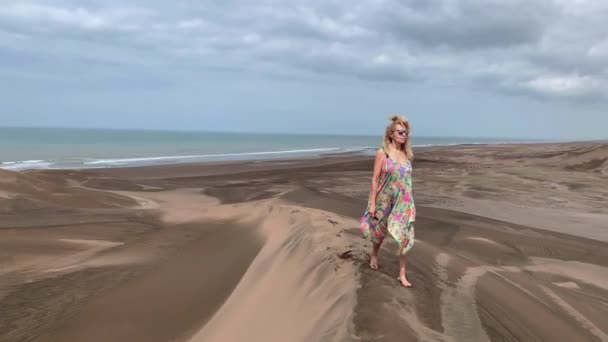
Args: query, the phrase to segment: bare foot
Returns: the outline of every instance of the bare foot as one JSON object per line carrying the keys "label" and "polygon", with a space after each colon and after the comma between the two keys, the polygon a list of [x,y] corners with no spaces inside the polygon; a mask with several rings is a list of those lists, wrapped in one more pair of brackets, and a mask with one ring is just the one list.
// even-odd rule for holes
{"label": "bare foot", "polygon": [[408,288],[413,286],[412,285],[407,279],[405,275],[402,275],[397,278],[397,279],[401,284],[403,286]]}
{"label": "bare foot", "polygon": [[374,270],[377,270],[378,268],[378,256],[376,255],[370,254],[370,268]]}

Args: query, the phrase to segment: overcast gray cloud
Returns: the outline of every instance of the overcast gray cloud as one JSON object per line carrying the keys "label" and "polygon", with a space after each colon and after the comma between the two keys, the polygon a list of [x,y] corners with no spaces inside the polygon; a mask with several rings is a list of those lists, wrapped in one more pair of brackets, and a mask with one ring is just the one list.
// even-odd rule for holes
{"label": "overcast gray cloud", "polygon": [[529,97],[531,101],[556,101],[566,106],[589,101],[597,104],[587,111],[599,113],[604,110],[608,95],[608,2],[601,0],[409,0],[321,1],[235,0],[213,1],[148,1],[4,0],[0,6],[0,76],[16,85],[57,91],[79,89],[83,90],[134,89],[141,91],[169,87],[177,83],[183,86],[212,82],[218,85],[240,73],[250,75],[246,83],[256,86],[255,80],[287,80],[348,86],[349,82],[369,82],[371,88],[379,83],[398,84],[407,87],[422,84],[429,89],[469,89],[474,92],[480,90],[499,96]]}

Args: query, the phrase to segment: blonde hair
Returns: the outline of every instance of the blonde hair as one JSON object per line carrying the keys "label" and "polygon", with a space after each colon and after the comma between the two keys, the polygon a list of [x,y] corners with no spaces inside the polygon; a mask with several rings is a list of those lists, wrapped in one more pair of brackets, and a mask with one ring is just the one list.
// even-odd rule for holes
{"label": "blonde hair", "polygon": [[408,160],[413,161],[414,155],[411,146],[409,132],[410,134],[411,128],[408,119],[403,116],[399,115],[393,115],[388,118],[391,122],[386,128],[384,137],[382,145],[387,154],[389,150],[389,146],[393,141],[392,135],[396,125],[401,124],[408,132],[405,143],[397,147],[406,154]]}

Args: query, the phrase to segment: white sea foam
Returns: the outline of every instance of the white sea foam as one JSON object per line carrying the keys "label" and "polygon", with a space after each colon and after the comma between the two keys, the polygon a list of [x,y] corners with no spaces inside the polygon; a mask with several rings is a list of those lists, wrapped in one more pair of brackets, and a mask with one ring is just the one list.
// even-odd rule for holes
{"label": "white sea foam", "polygon": [[271,156],[280,157],[308,156],[321,155],[328,153],[366,151],[366,147],[360,147],[344,149],[337,147],[329,147],[327,148],[301,149],[274,151],[247,152],[237,153],[210,154],[190,155],[159,156],[143,157],[121,158],[86,159],[76,160],[74,159],[67,161],[29,160],[23,161],[10,161],[0,162],[0,169],[19,171],[37,169],[72,169],[95,168],[151,165],[184,163],[188,162],[205,161],[237,160],[258,159]]}
{"label": "white sea foam", "polygon": [[8,170],[17,171],[32,169],[43,169],[47,168],[53,164],[52,162],[43,160],[26,160],[24,161],[8,161],[0,163],[0,169],[4,169]]}
{"label": "white sea foam", "polygon": [[203,159],[222,159],[234,157],[259,156],[270,155],[284,155],[313,153],[319,153],[337,151],[342,149],[333,147],[331,148],[303,149],[299,150],[270,151],[256,152],[231,153],[219,154],[188,155],[147,157],[131,158],[101,159],[85,162],[84,165],[97,165],[101,164],[112,165],[120,165],[136,163],[154,162],[165,161],[180,160]]}

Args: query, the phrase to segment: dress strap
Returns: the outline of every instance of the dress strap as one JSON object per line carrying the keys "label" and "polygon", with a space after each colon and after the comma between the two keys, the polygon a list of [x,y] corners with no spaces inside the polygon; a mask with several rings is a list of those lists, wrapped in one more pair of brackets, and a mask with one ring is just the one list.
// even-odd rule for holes
{"label": "dress strap", "polygon": [[382,149],[385,155],[385,161],[384,159],[382,168],[383,172],[385,172],[387,171],[387,167],[386,163],[390,158],[387,151],[386,150],[384,146],[382,146]]}
{"label": "dress strap", "polygon": [[385,155],[385,157],[389,158],[387,157],[389,157],[388,153],[385,148],[386,147],[382,146],[382,149]]}

